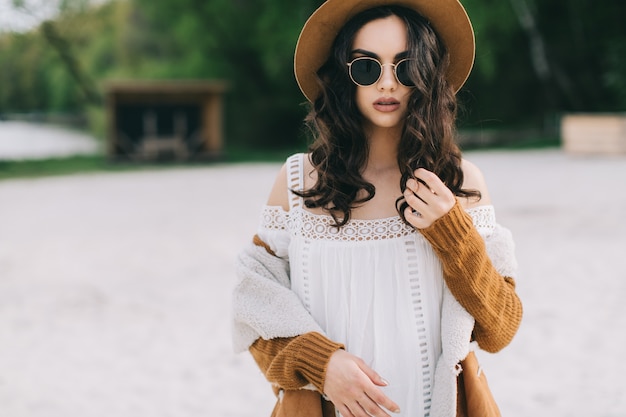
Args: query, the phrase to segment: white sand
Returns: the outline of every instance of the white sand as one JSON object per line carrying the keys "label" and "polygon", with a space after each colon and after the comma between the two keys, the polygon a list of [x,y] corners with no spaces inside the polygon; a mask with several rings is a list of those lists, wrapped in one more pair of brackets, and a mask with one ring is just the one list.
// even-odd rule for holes
{"label": "white sand", "polygon": [[[273,405],[272,392],[247,354],[233,355],[230,344],[229,309],[235,256],[255,231],[259,211],[279,167],[275,163],[164,170],[144,172],[97,174],[0,182],[0,416],[19,417],[268,416]],[[500,222],[514,231],[522,273],[517,285],[525,307],[525,319],[515,341],[499,355],[480,355],[504,417],[539,416],[561,417],[580,416],[609,417],[626,416],[626,364],[622,358],[626,347],[626,192],[626,158],[573,158],[556,151],[484,152],[467,154],[485,172]]]}

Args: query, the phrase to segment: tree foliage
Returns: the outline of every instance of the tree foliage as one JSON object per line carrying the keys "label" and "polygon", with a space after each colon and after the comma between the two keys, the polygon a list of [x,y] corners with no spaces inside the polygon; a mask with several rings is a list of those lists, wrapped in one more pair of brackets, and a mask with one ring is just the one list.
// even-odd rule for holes
{"label": "tree foliage", "polygon": [[477,43],[476,67],[468,83],[464,97],[472,114],[468,119],[472,123],[493,119],[514,122],[542,123],[564,112],[612,112],[626,110],[626,65],[623,59],[626,48],[626,26],[622,23],[626,17],[626,3],[621,0],[606,0],[597,4],[584,0],[571,0],[564,2],[557,0],[464,0],[475,27]]}
{"label": "tree foliage", "polygon": [[303,101],[294,79],[292,59],[298,33],[307,16],[317,7],[320,1],[254,0],[163,0],[156,2],[149,0],[135,0],[147,25],[141,30],[153,33],[152,39],[159,39],[159,44],[168,46],[168,53],[179,64],[167,66],[165,77],[210,78],[224,78],[230,81],[229,105],[227,114],[229,133],[243,143],[253,145],[288,145],[298,141],[298,130],[304,115],[303,110],[298,104]]}
{"label": "tree foliage", "polygon": [[[226,133],[229,143],[251,146],[286,146],[301,140],[301,121],[304,115],[303,100],[293,76],[292,58],[298,34],[307,17],[322,0],[113,0],[93,7],[89,0],[61,0],[59,16],[28,33],[0,33],[0,112],[51,111],[80,111],[100,93],[105,80],[120,78],[155,79],[193,78],[226,80],[230,83],[226,111]],[[567,111],[623,111],[626,106],[626,31],[623,20],[626,15],[626,3],[622,0],[604,0],[596,5],[584,0],[463,0],[475,28],[477,47],[476,66],[460,97],[465,109],[461,120],[464,126],[488,126],[496,121],[500,124],[544,124],[545,120]],[[50,34],[58,36],[56,47]]]}

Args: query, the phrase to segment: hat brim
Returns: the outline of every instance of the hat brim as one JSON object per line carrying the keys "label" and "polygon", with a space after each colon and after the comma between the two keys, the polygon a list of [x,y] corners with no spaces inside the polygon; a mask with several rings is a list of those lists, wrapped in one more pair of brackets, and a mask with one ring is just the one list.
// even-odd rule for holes
{"label": "hat brim", "polygon": [[414,10],[427,19],[445,46],[450,56],[450,63],[447,73],[448,82],[458,91],[468,78],[474,62],[475,50],[474,32],[469,18],[464,8],[458,0],[327,0],[309,17],[299,36],[294,57],[294,71],[297,82],[302,92],[309,101],[313,102],[320,93],[316,73],[327,60],[333,43],[340,30],[352,17],[365,10],[379,6],[392,5],[402,6]]}

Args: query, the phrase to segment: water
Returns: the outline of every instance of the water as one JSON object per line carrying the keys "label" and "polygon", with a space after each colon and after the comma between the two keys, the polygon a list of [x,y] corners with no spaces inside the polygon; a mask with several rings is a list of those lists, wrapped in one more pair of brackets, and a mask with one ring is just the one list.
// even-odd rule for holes
{"label": "water", "polygon": [[80,155],[93,155],[99,153],[100,145],[96,139],[86,134],[58,126],[28,122],[16,121],[0,121],[0,160],[23,160],[42,159]]}

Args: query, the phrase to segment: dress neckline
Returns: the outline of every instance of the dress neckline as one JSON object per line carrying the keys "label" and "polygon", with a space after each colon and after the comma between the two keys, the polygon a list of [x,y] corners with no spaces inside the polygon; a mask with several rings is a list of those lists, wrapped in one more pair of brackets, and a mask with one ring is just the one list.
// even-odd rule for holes
{"label": "dress neckline", "polygon": [[[268,204],[267,209],[275,209],[280,211],[287,216],[291,212],[299,210],[304,214],[310,217],[316,217],[329,220],[334,221],[331,215],[320,213],[314,213],[300,206],[295,206],[292,210],[288,211],[281,206],[269,206]],[[351,218],[346,225],[347,225],[353,222],[357,223],[362,222],[386,222],[397,221],[404,223],[399,215],[386,217],[369,219]],[[477,213],[483,211],[493,211],[493,205],[482,205],[469,208],[470,209],[464,209],[468,214]]]}

